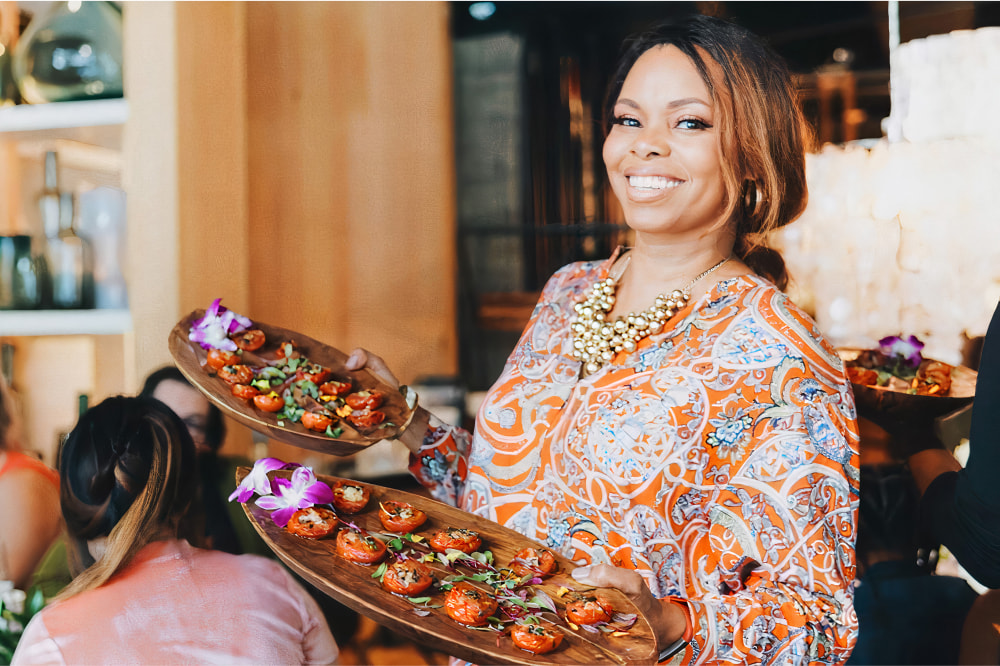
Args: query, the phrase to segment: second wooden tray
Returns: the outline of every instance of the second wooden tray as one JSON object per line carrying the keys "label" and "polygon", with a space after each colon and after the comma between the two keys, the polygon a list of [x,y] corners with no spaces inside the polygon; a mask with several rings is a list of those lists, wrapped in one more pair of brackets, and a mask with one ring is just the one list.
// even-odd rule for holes
{"label": "second wooden tray", "polygon": [[[435,608],[422,617],[410,601],[386,591],[372,575],[376,568],[352,563],[337,555],[334,538],[311,540],[297,537],[274,524],[269,511],[259,508],[252,500],[244,505],[246,515],[269,547],[292,569],[320,590],[356,611],[414,640],[457,657],[481,664],[654,664],[657,659],[655,640],[647,620],[619,590],[601,589],[599,594],[611,601],[617,611],[638,614],[635,624],[621,636],[560,625],[565,637],[561,645],[549,654],[534,655],[515,646],[508,635],[463,626],[446,615],[443,608]],[[452,527],[471,529],[479,533],[485,542],[480,550],[491,550],[498,566],[505,566],[524,547],[545,547],[516,532],[493,522],[425,497],[375,485],[354,482],[369,488],[372,497],[363,512],[341,517],[371,532],[385,532],[378,518],[379,501],[392,499],[409,503],[427,513],[428,521],[414,533],[427,537],[438,529]],[[569,574],[576,566],[566,558],[557,555],[558,568],[556,573],[533,587],[543,590],[561,607],[564,603],[557,594],[561,587],[584,592],[593,590],[576,582]],[[444,593],[429,591],[434,604],[442,604]],[[441,577],[451,573],[440,564],[430,564]],[[339,478],[319,475],[319,480],[332,485]],[[237,473],[237,483],[250,471],[241,467]],[[272,473],[287,476],[290,471]]]}

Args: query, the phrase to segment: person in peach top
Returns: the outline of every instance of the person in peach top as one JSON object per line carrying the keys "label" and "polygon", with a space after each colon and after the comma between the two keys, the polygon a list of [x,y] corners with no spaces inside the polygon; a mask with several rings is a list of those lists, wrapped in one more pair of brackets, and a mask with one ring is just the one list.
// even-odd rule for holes
{"label": "person in peach top", "polygon": [[0,508],[0,580],[11,581],[16,589],[25,589],[34,570],[61,531],[62,523],[59,507],[59,487],[58,474],[38,459],[20,450],[19,441],[19,421],[15,402],[4,378],[0,375]]}
{"label": "person in peach top", "polygon": [[[858,635],[853,599],[858,488],[858,435],[854,400],[841,361],[807,315],[782,293],[787,277],[779,254],[762,245],[766,232],[793,221],[805,207],[804,147],[806,132],[785,64],[748,31],[720,19],[698,16],[644,33],[628,43],[609,92],[604,158],[611,186],[634,233],[634,248],[617,250],[607,261],[568,264],[549,280],[519,342],[479,410],[474,434],[446,425],[420,410],[400,438],[412,452],[411,471],[433,496],[529,536],[578,563],[572,576],[585,585],[617,587],[630,596],[654,627],[661,659],[673,663],[841,663],[847,659]],[[389,382],[397,381],[381,358],[360,348],[349,359],[348,368],[368,367]]]}
{"label": "person in peach top", "polygon": [[339,651],[318,605],[279,563],[258,556],[233,554],[197,548],[202,535],[194,443],[184,423],[165,405],[152,398],[113,397],[86,412],[65,441],[60,454],[62,508],[71,541],[71,565],[76,576],[60,595],[29,622],[13,657],[13,664],[195,663],[206,664],[335,664]]}

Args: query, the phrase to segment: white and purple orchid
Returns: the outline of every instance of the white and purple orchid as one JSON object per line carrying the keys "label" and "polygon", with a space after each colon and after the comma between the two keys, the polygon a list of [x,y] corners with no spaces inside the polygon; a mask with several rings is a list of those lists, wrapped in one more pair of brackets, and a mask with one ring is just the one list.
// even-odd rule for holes
{"label": "white and purple orchid", "polygon": [[222,299],[216,299],[206,311],[204,316],[194,322],[189,335],[189,339],[200,344],[205,349],[214,348],[232,352],[237,351],[237,346],[228,336],[244,331],[252,326],[251,320],[220,305]]}
{"label": "white and purple orchid", "polygon": [[916,336],[910,335],[907,339],[897,336],[889,336],[879,340],[880,351],[891,358],[897,359],[908,366],[914,368],[918,367],[923,359],[921,354],[924,344]]}
{"label": "white and purple orchid", "polygon": [[243,504],[255,494],[263,496],[272,494],[272,487],[268,476],[268,472],[286,468],[286,462],[276,458],[262,458],[256,461],[250,473],[248,473],[229,497],[229,501],[236,500]]}
{"label": "white and purple orchid", "polygon": [[290,479],[278,478],[274,479],[271,485],[274,494],[257,498],[256,505],[267,510],[272,510],[271,516],[274,523],[280,527],[284,527],[294,512],[299,509],[306,508],[319,504],[327,504],[333,502],[333,494],[331,488],[326,484],[316,479],[315,475],[310,468],[300,466],[294,470]]}

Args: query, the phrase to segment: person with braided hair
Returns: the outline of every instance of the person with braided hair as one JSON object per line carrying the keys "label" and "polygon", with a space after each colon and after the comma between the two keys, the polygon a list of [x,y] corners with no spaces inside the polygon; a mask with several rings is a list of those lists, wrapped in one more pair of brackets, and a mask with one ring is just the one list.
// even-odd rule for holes
{"label": "person with braided hair", "polygon": [[69,538],[73,581],[27,625],[13,659],[14,664],[64,663],[227,663],[335,663],[339,650],[319,607],[283,567],[267,558],[202,549],[203,529],[195,446],[183,421],[165,405],[154,398],[117,396],[108,399],[84,413],[60,450],[61,506]]}
{"label": "person with braided hair", "polygon": [[[0,375],[0,509],[0,580],[10,580],[17,589],[25,589],[36,566],[59,534],[62,522],[59,510],[59,482],[57,473],[36,458],[22,451],[18,442],[19,421],[14,399],[4,380]],[[30,515],[30,522],[24,519]]]}

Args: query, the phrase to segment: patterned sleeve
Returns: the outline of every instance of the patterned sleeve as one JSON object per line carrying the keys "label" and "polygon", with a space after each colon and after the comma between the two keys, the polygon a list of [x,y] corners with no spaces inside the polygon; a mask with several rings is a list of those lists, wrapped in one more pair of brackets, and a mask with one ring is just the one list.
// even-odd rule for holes
{"label": "patterned sleeve", "polygon": [[[840,663],[847,660],[857,636],[857,620],[853,607],[854,553],[859,484],[858,437],[853,395],[833,350],[819,340],[805,336],[798,351],[739,389],[745,398],[714,411],[706,434],[715,456],[706,470],[708,528],[698,541],[685,549],[687,574],[703,581],[706,595],[687,599],[694,633],[686,656],[694,663]],[[810,324],[800,319],[801,331]],[[785,313],[798,320],[799,313]]]}
{"label": "patterned sleeve", "polygon": [[453,506],[459,506],[459,498],[466,479],[468,467],[468,457],[471,441],[471,434],[464,429],[446,424],[432,415],[419,452],[410,456],[409,470],[420,484],[427,488],[433,498]]}
{"label": "patterned sleeve", "polygon": [[[461,428],[447,424],[432,415],[418,454],[411,454],[409,470],[420,484],[426,488],[435,499],[453,506],[460,506],[460,499],[468,473],[468,460],[472,443],[472,434]],[[525,329],[520,340],[506,363],[507,368],[520,357],[541,310],[561,291],[562,285],[580,264],[571,264],[557,271],[548,281]]]}

